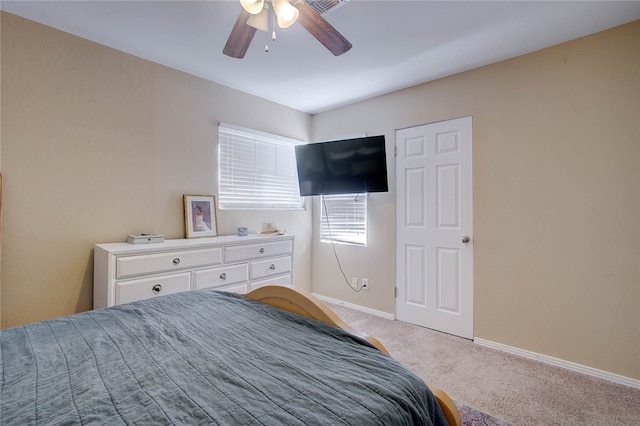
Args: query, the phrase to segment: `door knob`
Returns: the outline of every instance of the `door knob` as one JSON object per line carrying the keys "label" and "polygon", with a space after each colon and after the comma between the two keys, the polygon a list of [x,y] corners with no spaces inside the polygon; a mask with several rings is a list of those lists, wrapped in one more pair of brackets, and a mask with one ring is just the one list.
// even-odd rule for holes
{"label": "door knob", "polygon": [[464,236],[463,236],[461,241],[463,242],[461,243],[465,243],[465,244],[470,242],[470,237],[466,235]]}

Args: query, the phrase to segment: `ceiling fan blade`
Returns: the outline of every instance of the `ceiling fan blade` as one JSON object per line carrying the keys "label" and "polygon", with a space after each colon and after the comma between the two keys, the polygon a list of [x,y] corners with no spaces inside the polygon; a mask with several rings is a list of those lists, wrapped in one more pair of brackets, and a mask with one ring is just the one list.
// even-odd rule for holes
{"label": "ceiling fan blade", "polygon": [[336,56],[338,56],[348,51],[353,45],[330,24],[314,9],[305,1],[302,0],[293,5],[300,11],[298,21],[304,28],[330,51]]}
{"label": "ceiling fan blade", "polygon": [[237,19],[225,46],[223,50],[224,54],[231,57],[240,59],[244,57],[257,29],[245,24],[250,15],[250,14],[243,9]]}

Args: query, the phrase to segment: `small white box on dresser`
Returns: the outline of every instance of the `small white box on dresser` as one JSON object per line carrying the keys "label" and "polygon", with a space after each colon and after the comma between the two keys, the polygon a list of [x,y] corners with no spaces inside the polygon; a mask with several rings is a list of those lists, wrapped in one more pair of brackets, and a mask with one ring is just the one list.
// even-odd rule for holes
{"label": "small white box on dresser", "polygon": [[160,243],[164,242],[164,236],[160,234],[150,234],[145,233],[141,234],[132,234],[127,236],[127,242],[131,244],[143,244],[156,243]]}
{"label": "small white box on dresser", "polygon": [[97,244],[94,248],[94,309],[125,303],[175,292],[211,288],[236,292],[246,292],[263,285],[273,284],[292,285],[293,235],[276,235],[267,237],[255,235],[241,236],[225,236],[206,238],[169,240],[156,244],[141,244],[115,243]]}

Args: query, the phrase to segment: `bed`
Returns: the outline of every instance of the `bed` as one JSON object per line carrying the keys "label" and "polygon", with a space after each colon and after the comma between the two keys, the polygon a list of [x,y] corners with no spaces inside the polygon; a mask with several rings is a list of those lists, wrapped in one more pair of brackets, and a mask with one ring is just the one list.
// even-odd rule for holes
{"label": "bed", "polygon": [[209,290],[189,291],[72,315],[3,330],[0,335],[0,363],[2,382],[0,398],[0,419],[2,424],[111,424],[324,425],[331,424],[430,425],[461,424],[460,415],[451,399],[441,390],[428,387],[422,380],[394,360],[379,341],[354,331],[323,303],[305,291],[283,286],[266,286],[244,295]]}

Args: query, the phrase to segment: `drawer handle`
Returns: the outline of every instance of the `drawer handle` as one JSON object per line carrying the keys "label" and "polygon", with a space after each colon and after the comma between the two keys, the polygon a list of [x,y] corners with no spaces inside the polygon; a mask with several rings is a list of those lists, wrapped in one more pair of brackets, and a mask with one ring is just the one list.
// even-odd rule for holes
{"label": "drawer handle", "polygon": [[269,267],[269,269],[273,271],[274,270],[276,269],[276,266],[273,264],[272,263]]}
{"label": "drawer handle", "polygon": [[227,278],[227,277],[226,273],[221,273],[219,278],[220,278],[221,281],[225,281]]}
{"label": "drawer handle", "polygon": [[264,253],[265,251],[265,249],[264,248],[260,248],[259,251],[260,253]]}
{"label": "drawer handle", "polygon": [[160,293],[162,289],[162,285],[160,284],[156,284],[152,287],[152,291],[154,294],[158,294]]}
{"label": "drawer handle", "polygon": [[180,258],[174,258],[172,262],[175,265],[179,265],[180,263]]}

